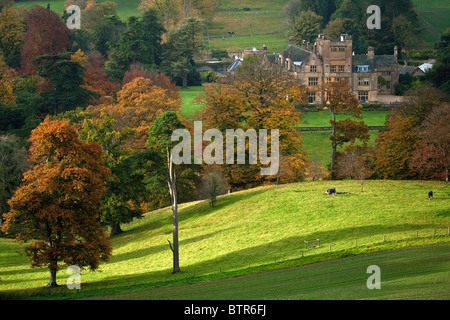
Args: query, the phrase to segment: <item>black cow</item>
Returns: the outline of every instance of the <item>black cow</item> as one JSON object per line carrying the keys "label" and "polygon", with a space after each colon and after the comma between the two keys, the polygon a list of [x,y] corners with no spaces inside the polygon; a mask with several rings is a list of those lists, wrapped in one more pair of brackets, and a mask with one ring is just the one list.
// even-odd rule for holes
{"label": "black cow", "polygon": [[327,193],[328,195],[332,195],[332,194],[336,195],[336,189],[334,188],[329,188],[328,190],[327,188]]}
{"label": "black cow", "polygon": [[433,198],[433,191],[429,191],[428,194],[429,201],[430,200]]}

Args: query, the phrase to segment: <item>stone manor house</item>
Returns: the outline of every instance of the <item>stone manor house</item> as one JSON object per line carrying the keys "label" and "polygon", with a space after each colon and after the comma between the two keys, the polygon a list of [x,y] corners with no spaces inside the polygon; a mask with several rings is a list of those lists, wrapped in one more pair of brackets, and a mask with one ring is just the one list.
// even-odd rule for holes
{"label": "stone manor house", "polygon": [[265,47],[261,50],[247,51],[246,54],[261,54],[268,62],[280,65],[308,88],[308,98],[310,104],[321,104],[325,102],[326,97],[322,89],[324,84],[345,79],[349,81],[353,92],[361,103],[377,103],[380,95],[394,95],[394,85],[399,81],[398,50],[397,46],[393,50],[393,55],[375,55],[373,47],[369,47],[366,55],[354,55],[352,37],[343,33],[339,39],[331,39],[324,35],[319,35],[314,45],[304,41],[301,47],[295,46],[292,37],[288,47],[279,54],[268,54]]}

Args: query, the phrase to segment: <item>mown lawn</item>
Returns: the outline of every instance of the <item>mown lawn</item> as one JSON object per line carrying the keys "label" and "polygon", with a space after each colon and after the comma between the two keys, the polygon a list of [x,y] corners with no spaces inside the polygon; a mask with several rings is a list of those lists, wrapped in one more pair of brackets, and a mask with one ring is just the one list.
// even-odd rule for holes
{"label": "mown lawn", "polygon": [[[177,285],[96,297],[94,299],[147,300],[261,300],[298,300],[323,299],[327,300],[362,299],[432,299],[445,300],[450,298],[450,243],[402,248],[374,253],[358,255],[295,267],[263,272],[255,274],[201,282],[187,285]],[[380,288],[376,290],[369,290],[367,286],[367,280],[373,273],[367,273],[367,268],[374,265],[378,266],[380,271]]]}
{"label": "mown lawn", "polygon": [[[47,281],[47,269],[30,269],[28,258],[17,253],[23,251],[23,246],[0,238],[0,297],[29,297],[66,298],[111,293],[117,293],[163,285],[187,282],[197,279],[214,279],[233,274],[244,274],[259,271],[266,265],[275,268],[298,265],[303,250],[305,258],[314,256],[314,261],[329,259],[329,248],[339,256],[408,245],[404,240],[409,239],[419,244],[448,241],[448,227],[450,223],[450,186],[442,182],[398,181],[367,181],[363,194],[357,181],[318,181],[259,188],[231,194],[220,198],[216,208],[211,208],[207,202],[202,201],[180,205],[180,260],[182,273],[171,275],[172,255],[166,239],[171,239],[172,225],[171,209],[167,208],[146,214],[144,218],[123,226],[125,233],[112,238],[113,256],[109,262],[102,264],[96,273],[82,272],[82,290],[74,292],[64,287],[67,277],[64,267],[58,274],[58,280],[63,286],[54,290],[43,288]],[[304,240],[320,238],[321,248],[305,250]],[[322,194],[331,186],[351,194],[328,197]],[[427,192],[432,189],[436,195],[432,201],[427,200]]]}
{"label": "mown lawn", "polygon": [[[326,166],[330,163],[331,155],[331,142],[329,139],[331,131],[321,131],[317,132],[302,132],[301,134],[304,150],[308,152],[310,160],[319,161],[322,165]],[[368,132],[370,136],[369,145],[375,145],[376,138],[379,132],[378,130],[372,130]],[[338,146],[338,151],[343,151],[344,148]]]}
{"label": "mown lawn", "polygon": [[[331,113],[328,111],[320,111],[316,112],[303,112],[302,114],[304,121],[304,123],[299,124],[299,127],[331,127],[330,123],[331,117]],[[363,121],[369,126],[385,126],[386,116],[391,113],[388,111],[362,111]],[[337,120],[342,120],[350,117],[348,116],[337,115]],[[361,119],[353,119],[357,121],[361,121]]]}
{"label": "mown lawn", "polygon": [[183,104],[181,108],[182,112],[181,114],[184,118],[191,119],[195,117],[201,109],[202,106],[194,101],[196,97],[200,95],[203,91],[203,86],[192,86],[187,88],[180,88],[179,94],[183,100]]}

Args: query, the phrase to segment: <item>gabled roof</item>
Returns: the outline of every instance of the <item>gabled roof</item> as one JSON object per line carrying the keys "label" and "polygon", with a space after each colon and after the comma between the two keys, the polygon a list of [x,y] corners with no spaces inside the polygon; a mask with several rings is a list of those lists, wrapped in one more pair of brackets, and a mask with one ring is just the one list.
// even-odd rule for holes
{"label": "gabled roof", "polygon": [[395,56],[393,55],[376,55],[375,58],[375,64],[378,66],[392,66],[396,64]]}
{"label": "gabled roof", "polygon": [[357,66],[368,66],[369,68],[368,72],[373,72],[375,68],[375,64],[373,59],[369,59],[367,55],[355,55],[352,57],[353,67],[353,72],[357,72]]}
{"label": "gabled roof", "polygon": [[237,58],[228,69],[229,72],[233,71],[241,64],[242,60],[239,58]]}
{"label": "gabled roof", "polygon": [[312,54],[313,56],[313,53],[293,45],[289,45],[289,47],[285,50],[283,50],[283,54],[285,58],[289,58],[289,53],[291,58],[294,62],[304,62],[309,59]]}
{"label": "gabled roof", "polygon": [[355,55],[352,57],[353,67],[353,72],[357,72],[357,66],[369,66],[369,71],[367,72],[374,72],[375,68],[379,67],[388,66],[394,66],[396,65],[396,61],[395,56],[391,55],[376,55],[375,54],[374,59],[370,59],[367,55]]}

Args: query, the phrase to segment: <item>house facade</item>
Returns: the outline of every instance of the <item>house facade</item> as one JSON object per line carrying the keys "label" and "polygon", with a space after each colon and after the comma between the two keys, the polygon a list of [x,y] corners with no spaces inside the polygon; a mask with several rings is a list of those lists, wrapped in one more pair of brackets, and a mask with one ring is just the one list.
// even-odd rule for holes
{"label": "house facade", "polygon": [[394,95],[394,86],[398,81],[399,77],[398,56],[397,46],[394,50],[393,55],[375,55],[373,47],[369,47],[367,55],[354,55],[352,37],[348,35],[341,35],[339,39],[331,39],[324,35],[319,35],[316,42],[312,44],[303,41],[302,46],[295,46],[291,37],[289,46],[279,54],[266,54],[264,58],[271,63],[278,64],[308,88],[308,103],[321,104],[327,100],[322,87],[328,83],[346,79],[350,85],[352,91],[361,103],[377,103],[379,95]]}

